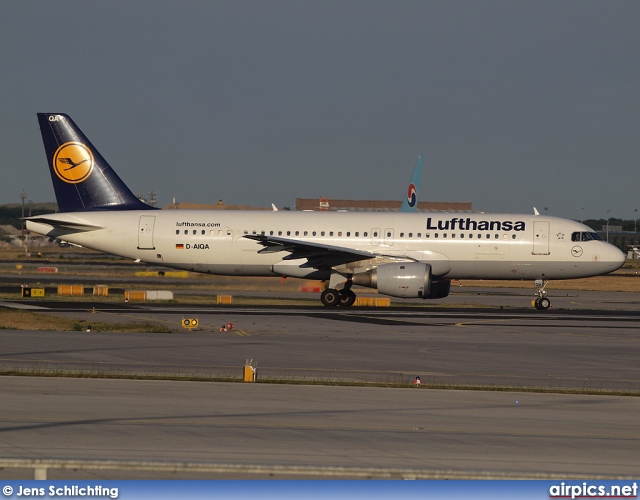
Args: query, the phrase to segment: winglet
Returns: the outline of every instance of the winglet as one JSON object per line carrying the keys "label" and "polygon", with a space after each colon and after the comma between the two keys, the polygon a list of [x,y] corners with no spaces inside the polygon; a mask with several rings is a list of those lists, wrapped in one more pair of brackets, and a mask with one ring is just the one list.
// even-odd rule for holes
{"label": "winglet", "polygon": [[407,196],[403,201],[400,210],[402,212],[416,212],[418,204],[418,191],[423,167],[424,155],[420,154],[417,159],[408,189]]}

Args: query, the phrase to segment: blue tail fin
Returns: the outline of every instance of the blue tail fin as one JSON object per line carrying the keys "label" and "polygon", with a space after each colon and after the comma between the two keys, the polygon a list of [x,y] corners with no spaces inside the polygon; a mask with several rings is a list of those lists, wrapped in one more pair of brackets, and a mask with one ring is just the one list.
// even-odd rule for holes
{"label": "blue tail fin", "polygon": [[417,196],[423,167],[424,155],[420,154],[415,165],[412,177],[408,189],[407,197],[403,201],[400,211],[403,212],[417,212],[418,201]]}
{"label": "blue tail fin", "polygon": [[37,113],[38,119],[58,205],[60,212],[73,212],[95,210],[145,210],[153,208],[139,200],[129,189],[68,115],[63,114]]}

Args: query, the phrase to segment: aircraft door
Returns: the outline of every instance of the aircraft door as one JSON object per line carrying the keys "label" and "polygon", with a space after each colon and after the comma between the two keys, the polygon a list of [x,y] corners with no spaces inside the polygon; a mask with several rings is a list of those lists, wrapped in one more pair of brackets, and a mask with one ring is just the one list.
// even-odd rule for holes
{"label": "aircraft door", "polygon": [[390,246],[392,246],[394,242],[394,229],[392,228],[385,228],[384,233],[384,244]]}
{"label": "aircraft door", "polygon": [[155,221],[155,216],[141,216],[139,221],[138,238],[138,249],[148,249],[152,250],[155,249],[153,238],[153,233]]}
{"label": "aircraft door", "polygon": [[534,221],[533,249],[533,255],[549,255],[549,227],[550,223],[547,221]]}
{"label": "aircraft door", "polygon": [[379,245],[380,241],[380,232],[381,232],[379,228],[372,228],[371,231],[371,244],[375,246]]}

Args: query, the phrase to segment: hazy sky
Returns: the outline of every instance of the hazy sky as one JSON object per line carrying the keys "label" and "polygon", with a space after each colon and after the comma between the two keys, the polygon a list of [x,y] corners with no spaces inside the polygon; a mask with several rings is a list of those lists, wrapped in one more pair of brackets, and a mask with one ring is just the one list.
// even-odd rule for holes
{"label": "hazy sky", "polygon": [[608,216],[631,219],[640,204],[640,1],[328,1],[223,1],[203,0],[49,1],[3,0],[0,4],[0,158],[1,164],[0,203],[19,202],[22,187],[33,202],[55,200],[35,113],[61,111],[70,115],[135,193],[157,192],[159,205],[170,203],[173,197],[182,202],[275,205],[293,207],[296,198],[402,199],[417,155],[426,154],[420,201],[471,201],[475,210],[531,213],[534,205],[554,215],[575,218],[601,218]]}

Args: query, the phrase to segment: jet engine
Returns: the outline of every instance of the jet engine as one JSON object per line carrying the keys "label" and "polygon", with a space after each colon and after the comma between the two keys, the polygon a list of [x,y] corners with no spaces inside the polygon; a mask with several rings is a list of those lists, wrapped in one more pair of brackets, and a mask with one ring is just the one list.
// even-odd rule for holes
{"label": "jet engine", "polygon": [[445,279],[447,280],[432,280],[428,296],[424,298],[429,299],[433,299],[444,298],[448,296],[450,292],[451,284],[451,280]]}
{"label": "jet engine", "polygon": [[356,275],[352,277],[353,284],[377,289],[380,293],[394,297],[431,299],[447,297],[450,290],[450,280],[432,280],[430,264],[415,262],[395,263],[383,264],[368,272]]}

